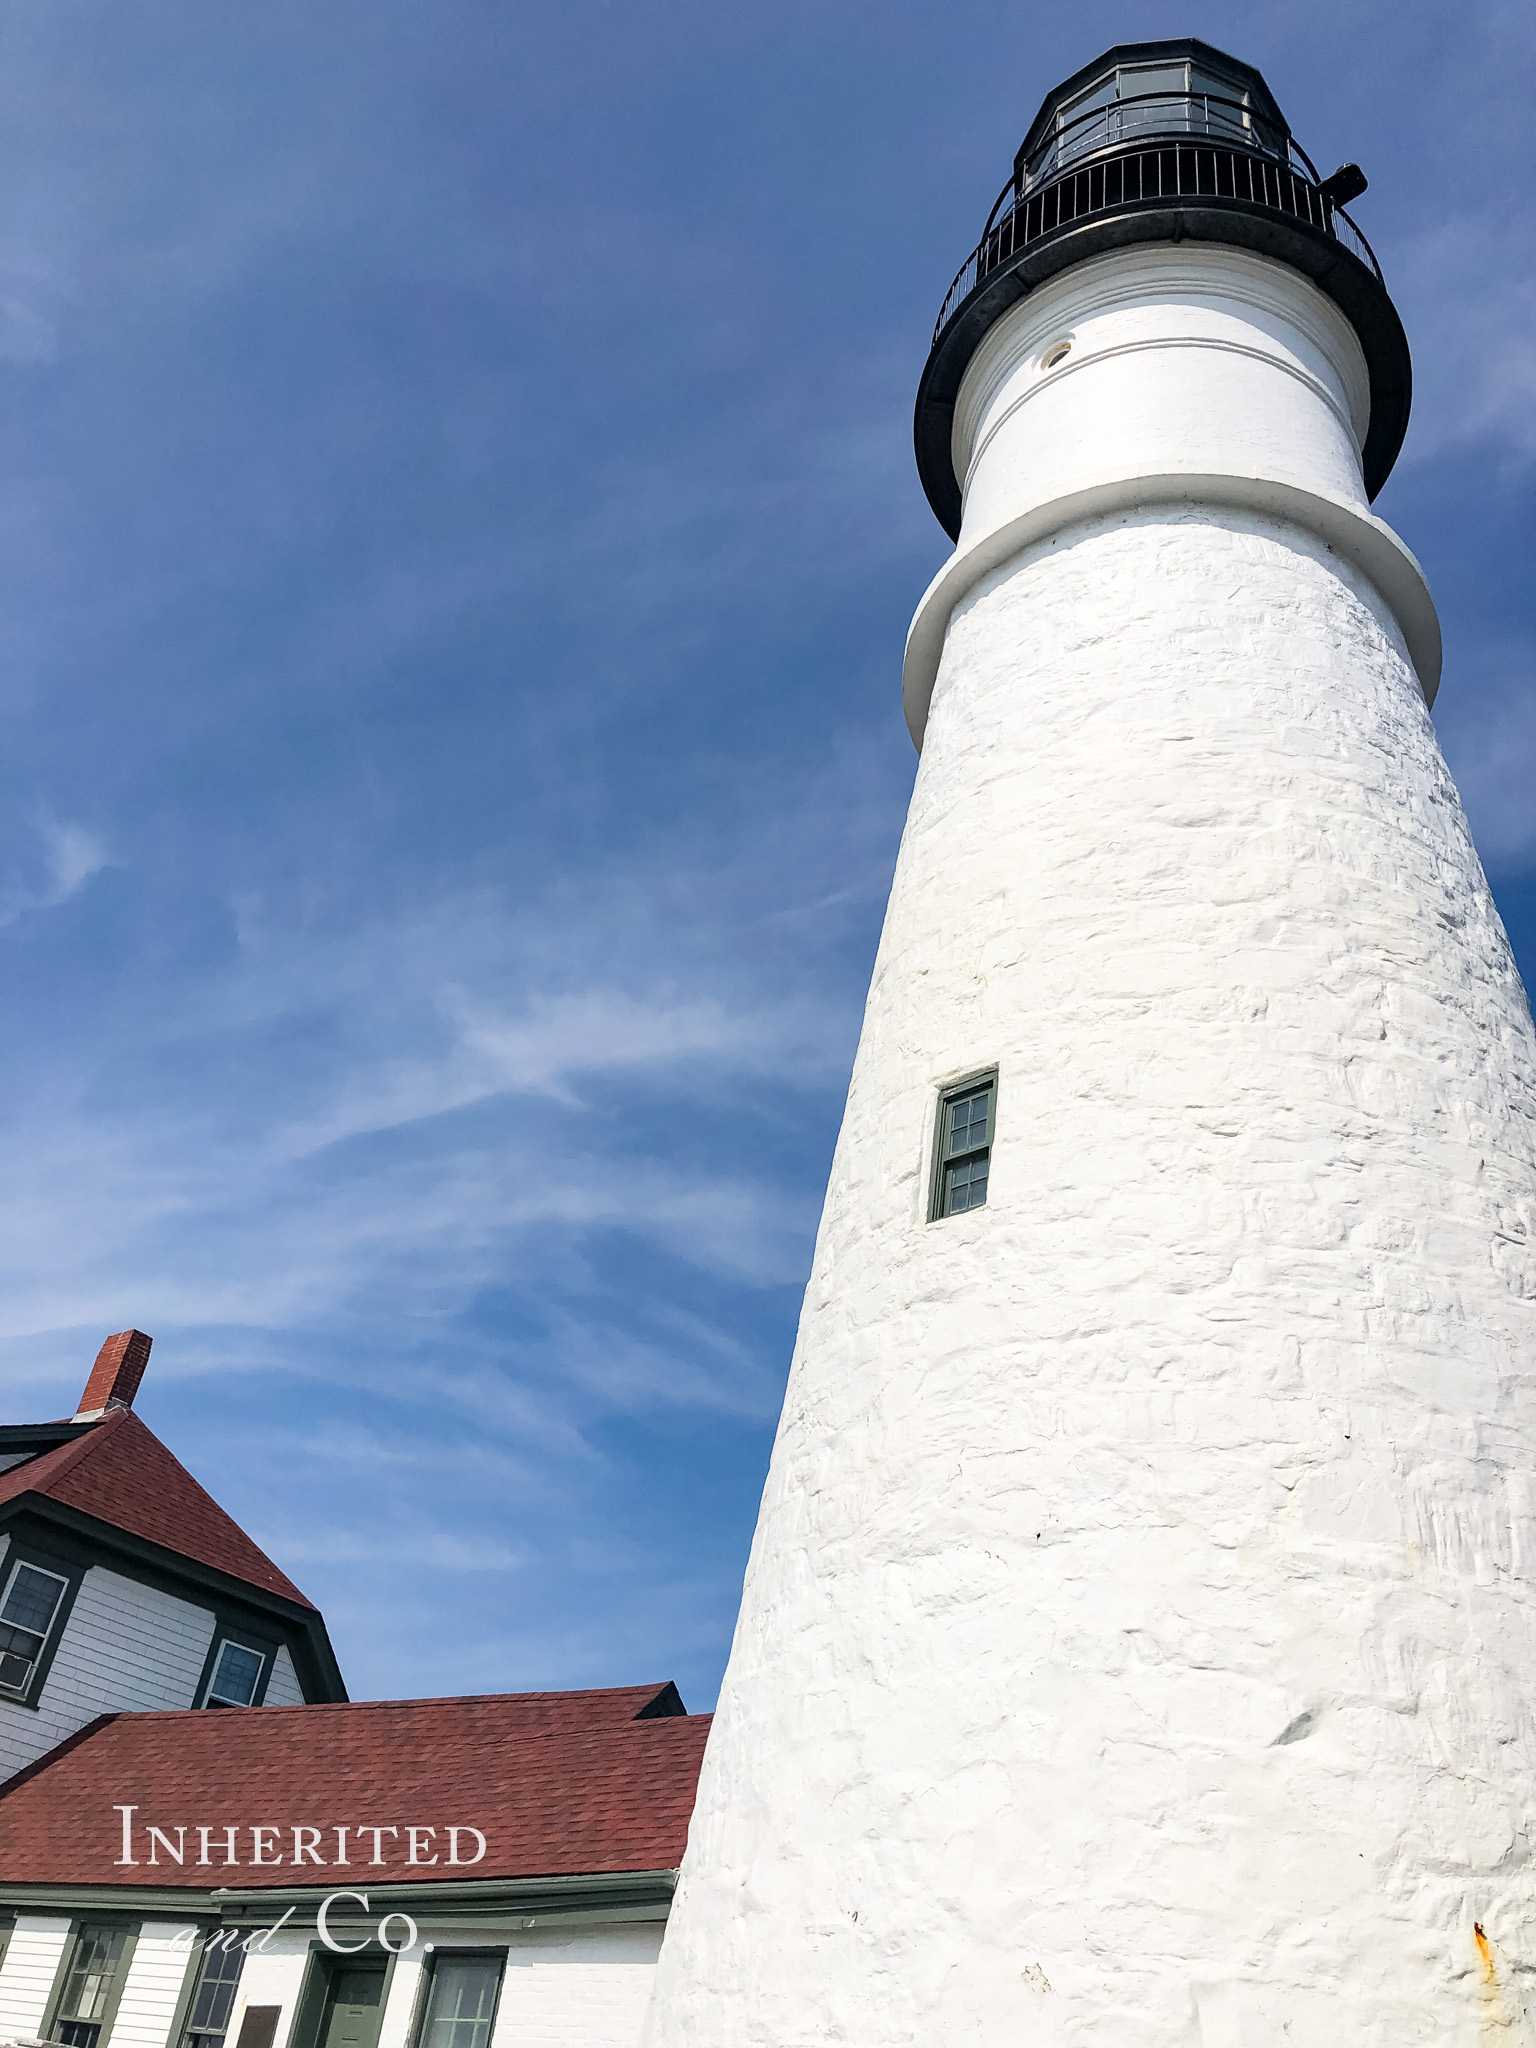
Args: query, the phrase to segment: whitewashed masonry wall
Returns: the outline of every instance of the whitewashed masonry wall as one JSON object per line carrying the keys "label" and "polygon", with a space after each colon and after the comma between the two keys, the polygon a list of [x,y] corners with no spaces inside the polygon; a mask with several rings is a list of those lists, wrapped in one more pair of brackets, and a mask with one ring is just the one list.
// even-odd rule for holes
{"label": "whitewashed masonry wall", "polygon": [[[913,625],[907,709],[923,745],[724,1687],[644,2038],[648,2048],[860,2048],[1006,2042],[1150,2048],[1457,2048],[1531,2036],[1520,1985],[1536,1951],[1536,1586],[1536,1046],[1525,996],[1425,706],[1439,667],[1417,565],[1364,505],[1356,349],[1299,276],[1234,252],[1164,248],[1086,265],[1008,316],[960,402],[963,545]],[[995,1063],[1000,1087],[988,1206],[931,1224],[925,1211],[938,1091]],[[1071,377],[1007,413],[1062,338]]]}

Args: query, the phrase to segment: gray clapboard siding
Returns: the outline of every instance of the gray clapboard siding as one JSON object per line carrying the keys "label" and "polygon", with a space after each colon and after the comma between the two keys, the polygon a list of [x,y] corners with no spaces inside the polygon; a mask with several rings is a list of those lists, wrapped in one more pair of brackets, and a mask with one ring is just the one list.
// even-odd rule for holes
{"label": "gray clapboard siding", "polygon": [[36,1710],[7,1703],[0,1705],[0,1780],[23,1767],[104,1711],[153,1711],[191,1706],[213,1631],[213,1614],[190,1603],[122,1577],[100,1566],[86,1573]]}
{"label": "gray clapboard siding", "polygon": [[287,1645],[280,1645],[276,1654],[264,1701],[266,1705],[297,1705],[305,1702]]}

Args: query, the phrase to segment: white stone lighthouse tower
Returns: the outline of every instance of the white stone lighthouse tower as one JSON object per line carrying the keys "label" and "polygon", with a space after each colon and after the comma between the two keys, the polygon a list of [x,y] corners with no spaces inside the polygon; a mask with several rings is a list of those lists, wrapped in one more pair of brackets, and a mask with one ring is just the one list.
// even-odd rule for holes
{"label": "white stone lighthouse tower", "polygon": [[1400,447],[1409,406],[1408,350],[1373,257],[1338,207],[1364,187],[1353,167],[1319,181],[1258,72],[1194,41],[1116,48],[1049,95],[940,320],[917,405],[919,470],[957,550],[918,608],[906,657],[906,716],[922,751],[726,1680],[646,2036],[647,2048],[1411,2048],[1530,2041],[1536,1968],[1536,1054],[1528,1006],[1430,721],[1440,636],[1416,561],[1369,508]]}

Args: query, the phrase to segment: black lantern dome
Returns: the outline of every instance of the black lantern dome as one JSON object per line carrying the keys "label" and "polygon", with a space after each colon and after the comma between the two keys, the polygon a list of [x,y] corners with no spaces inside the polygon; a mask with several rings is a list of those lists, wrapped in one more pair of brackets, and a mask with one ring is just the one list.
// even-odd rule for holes
{"label": "black lantern dome", "polygon": [[1370,376],[1371,412],[1363,459],[1366,492],[1373,500],[1392,469],[1407,430],[1412,369],[1406,339],[1373,253],[1342,207],[1366,189],[1365,177],[1350,163],[1324,180],[1291,135],[1283,114],[1258,70],[1194,38],[1115,46],[1046,95],[977,245],[958,273],[941,308],[917,400],[915,434],[919,472],[930,504],[951,538],[959,536],[962,497],[950,456],[954,406],[965,371],[988,328],[1039,284],[1089,257],[1141,242],[1207,241],[1237,245],[1292,264],[1338,305],[1360,339]]}

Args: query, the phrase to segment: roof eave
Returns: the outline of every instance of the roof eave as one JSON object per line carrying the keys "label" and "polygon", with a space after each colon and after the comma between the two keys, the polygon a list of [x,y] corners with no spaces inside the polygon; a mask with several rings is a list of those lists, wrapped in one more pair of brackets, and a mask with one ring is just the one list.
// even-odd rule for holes
{"label": "roof eave", "polygon": [[99,1426],[105,1416],[97,1416],[88,1421],[77,1421],[72,1418],[39,1423],[0,1425],[0,1454],[14,1450],[41,1452],[61,1446]]}
{"label": "roof eave", "polygon": [[298,1673],[307,1695],[314,1701],[346,1702],[348,1697],[322,1615],[317,1608],[153,1542],[40,1492],[22,1491],[0,1505],[0,1530],[26,1515],[59,1528],[97,1548],[185,1582],[213,1596],[219,1604],[242,1604],[288,1625],[285,1633],[296,1631],[296,1662],[302,1659],[307,1669]]}
{"label": "roof eave", "polygon": [[[676,1867],[626,1872],[595,1872],[564,1876],[505,1877],[474,1880],[378,1880],[364,1872],[362,1889],[387,1898],[389,1911],[405,1909],[420,1920],[506,1914],[533,1924],[665,1919],[680,1874]],[[311,1926],[322,1900],[335,1895],[339,1887],[198,1888],[188,1887],[0,1883],[0,1908],[26,1910],[150,1912],[229,1925],[253,1925],[291,1912],[290,1925]],[[345,1911],[332,1909],[330,1920],[346,1927],[377,1913],[364,1913],[350,1898]]]}

